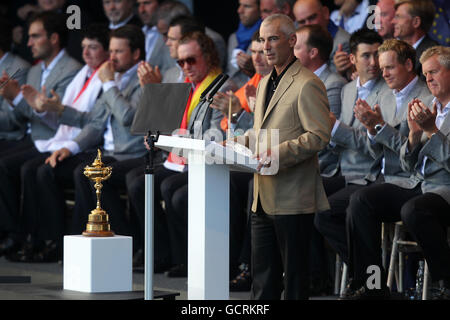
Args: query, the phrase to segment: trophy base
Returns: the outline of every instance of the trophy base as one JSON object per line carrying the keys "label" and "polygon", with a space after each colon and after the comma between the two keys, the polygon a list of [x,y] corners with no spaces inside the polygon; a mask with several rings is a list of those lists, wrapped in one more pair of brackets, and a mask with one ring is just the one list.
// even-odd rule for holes
{"label": "trophy base", "polygon": [[92,237],[114,237],[114,232],[110,230],[110,226],[108,222],[108,216],[105,211],[98,207],[92,211],[88,218],[88,222],[85,230],[82,234],[83,236]]}
{"label": "trophy base", "polygon": [[87,231],[87,230],[83,232],[82,235],[88,237],[112,237],[114,236],[114,232],[110,231]]}

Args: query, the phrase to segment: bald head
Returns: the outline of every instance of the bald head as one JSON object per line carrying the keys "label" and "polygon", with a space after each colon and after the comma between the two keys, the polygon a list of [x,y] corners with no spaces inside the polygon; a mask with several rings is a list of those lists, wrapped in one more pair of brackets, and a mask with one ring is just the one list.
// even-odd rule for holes
{"label": "bald head", "polygon": [[297,23],[299,27],[305,25],[318,24],[325,28],[327,28],[329,21],[329,9],[321,4],[320,0],[297,0],[294,6],[293,11],[294,16]]}

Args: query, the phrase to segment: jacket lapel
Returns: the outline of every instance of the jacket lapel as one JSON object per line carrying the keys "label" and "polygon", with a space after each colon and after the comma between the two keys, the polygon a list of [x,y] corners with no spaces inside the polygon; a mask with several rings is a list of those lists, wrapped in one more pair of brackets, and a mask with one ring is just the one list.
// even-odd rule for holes
{"label": "jacket lapel", "polygon": [[[285,92],[290,86],[292,84],[294,75],[298,73],[301,67],[300,63],[297,60],[286,72],[280,81],[270,101],[266,111],[263,117],[261,125],[262,125],[276,105]],[[267,92],[267,84],[265,87],[265,91],[263,103],[265,102],[265,96]]]}
{"label": "jacket lapel", "polygon": [[340,120],[346,124],[350,125],[350,127],[354,120],[354,114],[353,110],[357,97],[356,79],[349,86],[347,90],[347,93],[344,100],[342,105],[341,118]]}

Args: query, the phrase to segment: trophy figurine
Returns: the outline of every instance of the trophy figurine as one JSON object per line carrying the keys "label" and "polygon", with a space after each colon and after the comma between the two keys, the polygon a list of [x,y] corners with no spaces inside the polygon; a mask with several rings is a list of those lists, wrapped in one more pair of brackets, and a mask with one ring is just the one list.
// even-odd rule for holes
{"label": "trophy figurine", "polygon": [[96,190],[97,202],[97,207],[89,213],[88,221],[86,229],[82,234],[85,236],[94,237],[110,237],[114,236],[114,232],[110,231],[110,226],[108,220],[108,216],[106,212],[101,208],[100,203],[101,190],[102,186],[103,186],[101,182],[108,179],[111,175],[112,171],[112,167],[105,167],[101,160],[101,152],[98,148],[98,153],[96,158],[91,165],[84,168],[84,175],[95,182],[94,186]]}

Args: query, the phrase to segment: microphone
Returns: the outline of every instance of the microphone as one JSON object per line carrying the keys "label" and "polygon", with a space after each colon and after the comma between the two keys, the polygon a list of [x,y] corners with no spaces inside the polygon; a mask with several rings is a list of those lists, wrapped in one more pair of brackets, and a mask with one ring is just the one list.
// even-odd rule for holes
{"label": "microphone", "polygon": [[212,89],[208,96],[208,102],[210,102],[211,103],[214,96],[217,92],[222,86],[229,77],[227,74],[222,74],[223,76],[218,82],[216,86]]}
{"label": "microphone", "polygon": [[201,93],[200,100],[204,100],[207,94],[216,84],[224,75],[225,74],[221,73],[215,78],[205,90]]}

